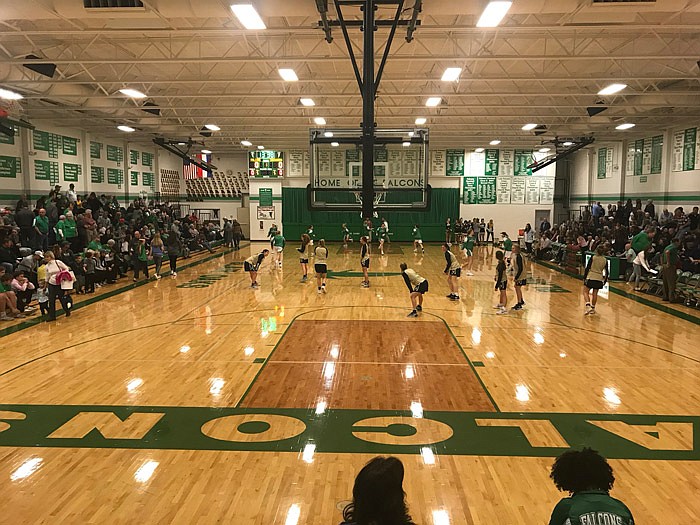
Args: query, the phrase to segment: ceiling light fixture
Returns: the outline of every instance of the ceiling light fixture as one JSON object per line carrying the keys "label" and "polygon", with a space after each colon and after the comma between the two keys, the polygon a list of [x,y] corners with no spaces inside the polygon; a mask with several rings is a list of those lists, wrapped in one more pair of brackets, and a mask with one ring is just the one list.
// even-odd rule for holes
{"label": "ceiling light fixture", "polygon": [[251,142],[247,140],[243,140],[239,143],[242,145],[248,147],[252,146],[252,142]]}
{"label": "ceiling light fixture", "polygon": [[573,142],[569,141],[567,141],[563,143],[563,146],[568,147],[573,145]]}
{"label": "ceiling light fixture", "polygon": [[490,145],[495,146],[500,144],[501,142],[500,140],[496,139],[497,140],[492,140],[490,143]]}
{"label": "ceiling light fixture", "polygon": [[333,132],[327,131],[323,133],[326,138],[330,138],[333,137]]}
{"label": "ceiling light fixture", "polygon": [[265,146],[263,145],[258,145],[257,148],[259,150],[264,150],[265,148]]}
{"label": "ceiling light fixture", "polygon": [[124,125],[120,125],[116,127],[121,131],[130,133],[135,131],[135,129],[129,126]]}
{"label": "ceiling light fixture", "polygon": [[290,82],[298,81],[298,77],[294,70],[292,69],[278,69],[278,73],[279,73],[283,80]]}
{"label": "ceiling light fixture", "polygon": [[21,94],[8,90],[0,88],[0,98],[7,100],[19,100],[24,98]]}
{"label": "ceiling light fixture", "polygon": [[462,69],[463,68],[457,67],[450,67],[445,70],[442,76],[441,80],[445,82],[453,82],[459,79]]}
{"label": "ceiling light fixture", "polygon": [[253,5],[249,4],[232,4],[230,7],[232,11],[245,28],[251,30],[262,30],[266,29],[266,26]]}
{"label": "ceiling light fixture", "polygon": [[480,147],[478,148],[476,148],[475,151],[477,153],[482,153],[486,150],[484,148]]}
{"label": "ceiling light fixture", "polygon": [[338,147],[339,145],[339,143],[337,142],[331,142],[331,146],[334,147]]}
{"label": "ceiling light fixture", "polygon": [[635,127],[635,124],[633,123],[624,123],[617,126],[616,127],[617,130],[626,130]]}
{"label": "ceiling light fixture", "polygon": [[540,148],[539,151],[541,153],[546,153],[550,151],[552,149],[548,148]]}
{"label": "ceiling light fixture", "polygon": [[410,147],[411,145],[411,143],[407,141],[406,141],[402,143],[402,146],[405,147]]}
{"label": "ceiling light fixture", "polygon": [[611,95],[619,92],[625,89],[627,86],[626,84],[618,83],[613,83],[598,92],[598,95]]}
{"label": "ceiling light fixture", "polygon": [[434,107],[438,106],[441,102],[441,97],[432,97],[428,98],[425,104],[428,107]]}
{"label": "ceiling light fixture", "polygon": [[427,119],[423,117],[419,117],[415,119],[415,124],[418,125],[422,125],[426,124],[427,120]]}
{"label": "ceiling light fixture", "polygon": [[147,95],[135,89],[129,88],[124,88],[119,90],[120,93],[126,96],[133,98],[137,98],[139,99],[146,98]]}
{"label": "ceiling light fixture", "polygon": [[485,27],[489,28],[498,26],[509,10],[512,5],[512,1],[491,1],[484,10],[476,25],[478,27]]}
{"label": "ceiling light fixture", "polygon": [[206,149],[202,149],[201,152],[202,154],[206,155],[210,155],[212,152],[210,150]]}
{"label": "ceiling light fixture", "polygon": [[214,124],[205,124],[205,128],[211,131],[220,131],[220,127]]}
{"label": "ceiling light fixture", "polygon": [[537,126],[537,124],[533,123],[528,123],[522,127],[522,130],[527,131],[529,131],[535,129]]}
{"label": "ceiling light fixture", "polygon": [[325,126],[326,124],[326,119],[322,117],[315,117],[314,120],[315,124],[316,124],[320,126]]}
{"label": "ceiling light fixture", "polygon": [[303,106],[310,107],[315,106],[315,102],[310,98],[302,98],[301,97],[300,102]]}

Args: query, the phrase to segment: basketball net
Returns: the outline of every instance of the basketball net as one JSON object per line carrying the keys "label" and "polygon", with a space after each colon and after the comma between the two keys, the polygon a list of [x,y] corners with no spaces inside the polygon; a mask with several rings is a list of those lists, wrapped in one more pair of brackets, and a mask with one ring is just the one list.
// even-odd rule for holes
{"label": "basketball net", "polygon": [[[377,192],[374,196],[373,203],[374,207],[385,201],[386,197],[386,192]],[[353,193],[358,204],[362,205],[363,200],[362,199],[362,193],[355,191]],[[379,216],[377,211],[373,211],[373,217],[378,218]],[[364,219],[362,212],[359,212],[360,218]]]}

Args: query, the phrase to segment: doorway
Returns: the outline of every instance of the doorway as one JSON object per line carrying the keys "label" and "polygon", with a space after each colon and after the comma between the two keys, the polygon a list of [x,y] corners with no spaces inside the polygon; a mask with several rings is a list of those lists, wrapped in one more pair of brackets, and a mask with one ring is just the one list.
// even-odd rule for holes
{"label": "doorway", "polygon": [[540,227],[544,219],[546,218],[550,225],[552,224],[551,219],[551,209],[544,209],[542,210],[535,210],[535,216],[533,225],[533,229],[539,232],[541,228]]}

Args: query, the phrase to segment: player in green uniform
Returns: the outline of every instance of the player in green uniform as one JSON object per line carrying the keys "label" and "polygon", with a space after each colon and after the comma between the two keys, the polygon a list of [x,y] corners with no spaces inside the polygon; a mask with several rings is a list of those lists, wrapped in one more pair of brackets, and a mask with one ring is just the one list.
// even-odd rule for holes
{"label": "player in green uniform", "polygon": [[425,251],[423,245],[422,235],[419,228],[419,224],[415,224],[412,232],[414,249],[414,253],[418,253],[419,248],[424,255]]}
{"label": "player in green uniform", "polygon": [[310,245],[310,239],[307,234],[303,234],[301,238],[301,247],[296,250],[300,252],[300,263],[303,273],[301,280],[302,283],[307,282],[308,278],[308,267],[310,252],[311,250]]}
{"label": "player in green uniform", "polygon": [[273,264],[275,264],[277,268],[282,268],[283,258],[283,250],[285,246],[286,241],[282,234],[278,231],[272,240],[272,245],[274,252],[275,256],[275,260]]}
{"label": "player in green uniform", "polygon": [[451,293],[446,296],[452,300],[460,300],[459,292],[459,278],[461,274],[461,266],[456,255],[452,253],[448,244],[442,244],[442,250],[445,255],[446,265],[444,272],[448,276],[447,281]]}
{"label": "player in green uniform", "polygon": [[469,230],[462,244],[461,248],[466,260],[465,264],[462,266],[465,268],[467,276],[473,276],[472,270],[473,260],[473,253],[474,247],[476,240],[473,230]]}
{"label": "player in green uniform", "polygon": [[377,235],[379,242],[379,246],[380,254],[384,256],[384,245],[388,238],[388,233],[383,223],[377,229]]}
{"label": "player in green uniform", "polygon": [[270,244],[272,249],[274,249],[274,238],[279,232],[277,225],[273,223],[271,227],[269,228],[267,236],[270,240]]}
{"label": "player in green uniform", "polygon": [[422,312],[423,296],[428,290],[428,281],[412,269],[408,268],[407,263],[401,263],[400,267],[403,278],[409,290],[411,300],[413,309],[408,315],[408,317],[418,317],[418,312]]}
{"label": "player in green uniform", "polygon": [[611,466],[597,451],[584,447],[582,450],[570,450],[559,456],[553,464],[550,476],[559,490],[569,492],[570,496],[559,501],[552,514],[548,525],[634,525],[634,519],[631,512],[624,503],[610,496],[608,492],[612,489],[615,480]]}
{"label": "player in green uniform", "polygon": [[506,232],[502,232],[502,244],[505,254],[505,258],[506,264],[510,265],[510,258],[512,253],[512,249],[513,243]]}

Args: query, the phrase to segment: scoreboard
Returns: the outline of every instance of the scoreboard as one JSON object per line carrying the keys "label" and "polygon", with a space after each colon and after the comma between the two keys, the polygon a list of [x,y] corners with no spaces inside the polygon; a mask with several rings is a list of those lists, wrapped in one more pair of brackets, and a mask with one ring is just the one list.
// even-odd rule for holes
{"label": "scoreboard", "polygon": [[253,151],[249,152],[249,176],[252,178],[279,178],[284,176],[284,152],[280,151],[264,150],[259,151]]}

